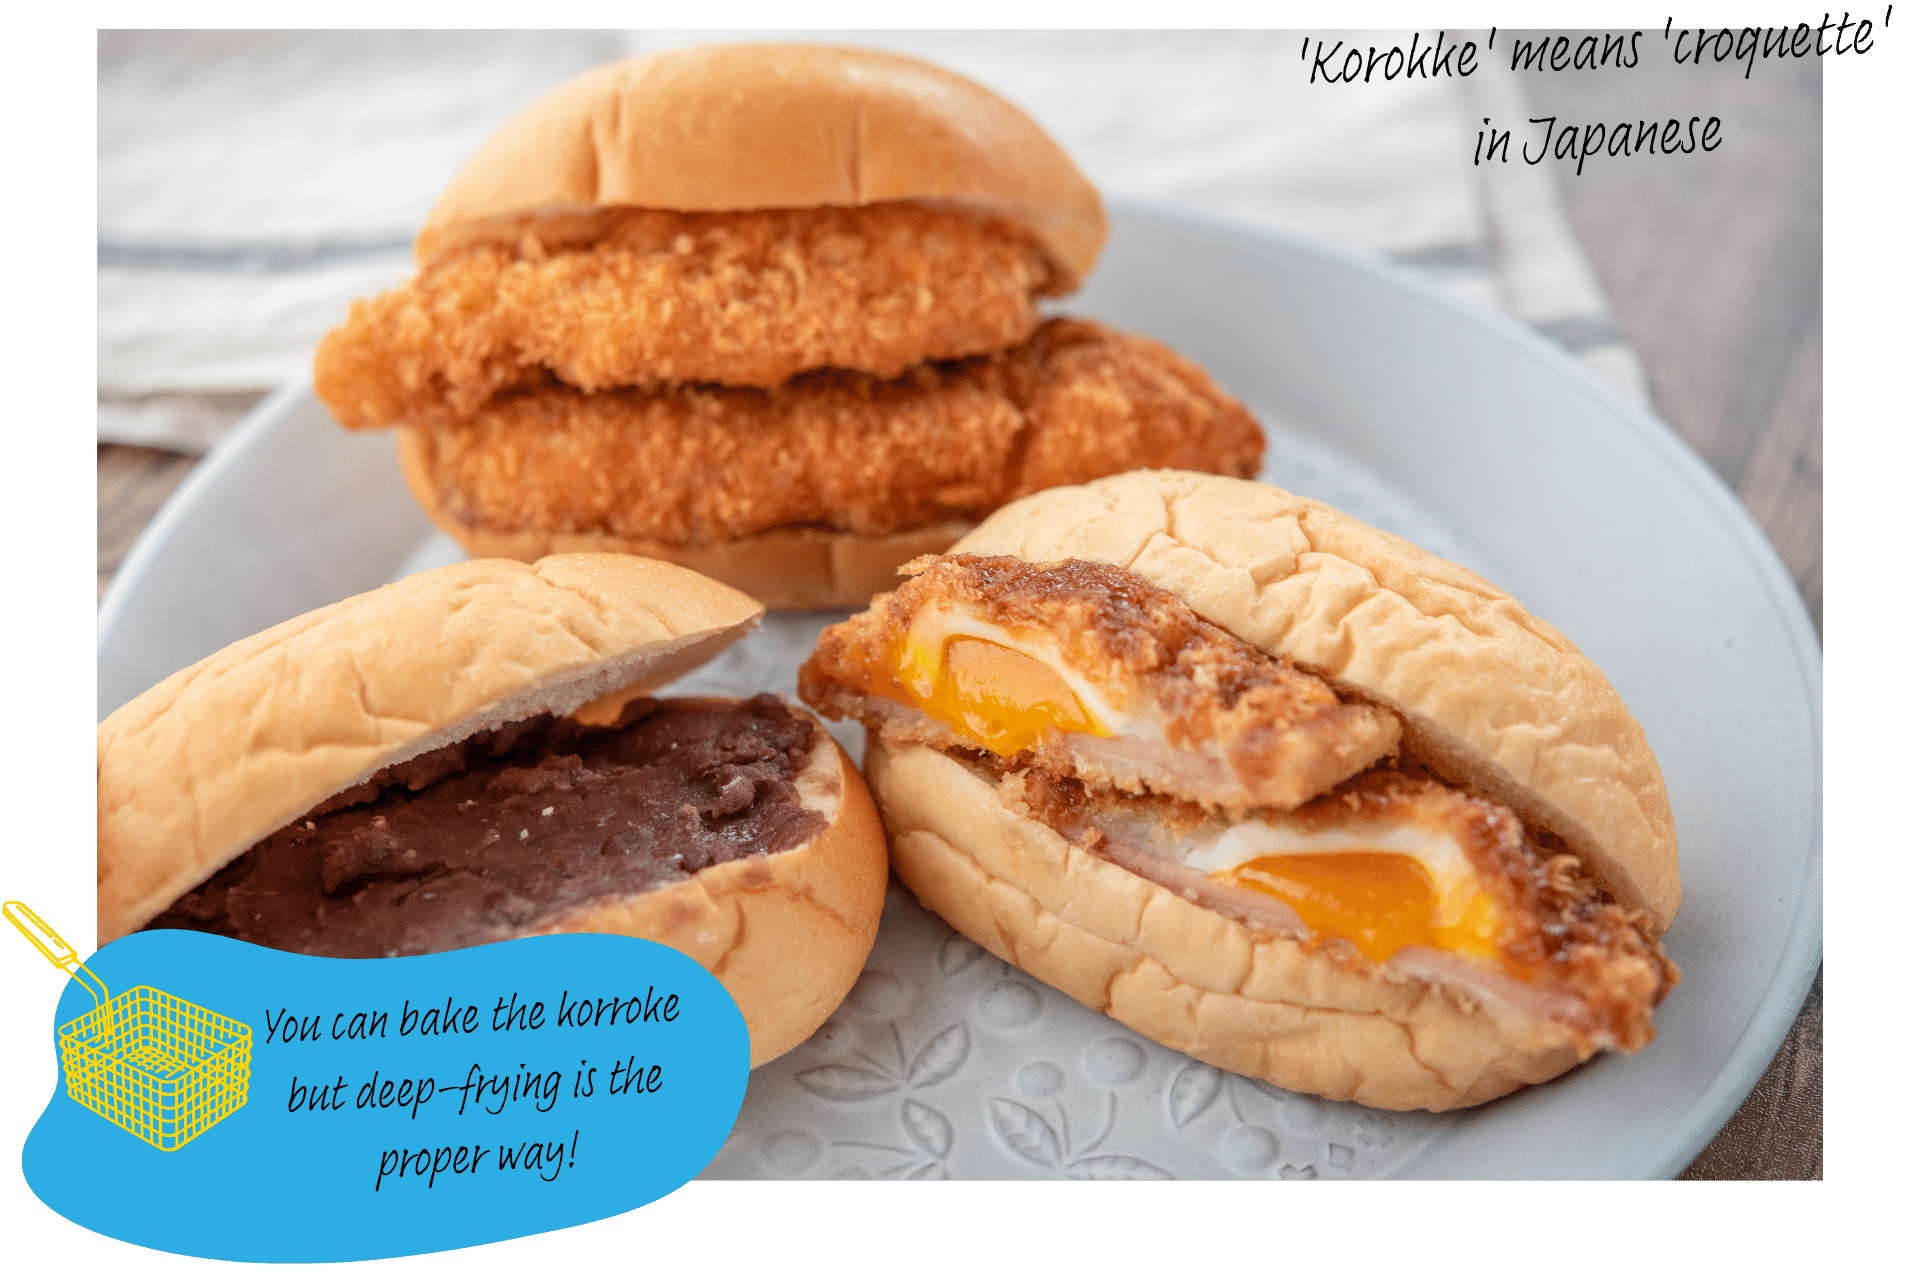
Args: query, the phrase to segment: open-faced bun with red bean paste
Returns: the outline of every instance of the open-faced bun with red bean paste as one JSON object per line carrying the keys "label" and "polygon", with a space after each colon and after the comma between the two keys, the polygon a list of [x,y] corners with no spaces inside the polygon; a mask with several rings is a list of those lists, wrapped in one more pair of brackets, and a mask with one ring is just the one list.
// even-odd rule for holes
{"label": "open-faced bun with red bean paste", "polygon": [[98,728],[99,942],[145,928],[193,928],[296,953],[348,957],[406,956],[549,932],[609,932],[653,939],[686,953],[717,975],[744,1012],[756,1066],[801,1042],[835,1009],[858,975],[876,935],[886,881],[884,839],[862,778],[810,713],[781,699],[654,699],[648,692],[696,666],[757,625],[763,609],[746,595],[673,564],[603,553],[552,556],[533,563],[483,559],[428,571],[311,613],[232,645],[169,678],[110,715]]}

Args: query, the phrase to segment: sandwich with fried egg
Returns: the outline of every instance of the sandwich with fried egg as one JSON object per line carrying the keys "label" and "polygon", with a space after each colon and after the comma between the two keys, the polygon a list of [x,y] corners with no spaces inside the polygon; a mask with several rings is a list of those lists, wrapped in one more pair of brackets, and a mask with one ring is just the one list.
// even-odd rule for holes
{"label": "sandwich with fried egg", "polygon": [[1653,1039],[1653,1010],[1680,977],[1659,944],[1679,905],[1677,846],[1664,783],[1644,734],[1602,675],[1567,638],[1476,575],[1312,500],[1234,478],[1158,470],[1034,494],[997,512],[945,556],[915,561],[906,584],[826,633],[801,673],[801,697],[825,713],[868,726],[867,770],[902,881],[956,929],[1004,959],[1155,1040],[1210,1063],[1291,1089],[1388,1108],[1444,1110],[1477,1104],[1558,1075],[1602,1050],[1634,1051]]}

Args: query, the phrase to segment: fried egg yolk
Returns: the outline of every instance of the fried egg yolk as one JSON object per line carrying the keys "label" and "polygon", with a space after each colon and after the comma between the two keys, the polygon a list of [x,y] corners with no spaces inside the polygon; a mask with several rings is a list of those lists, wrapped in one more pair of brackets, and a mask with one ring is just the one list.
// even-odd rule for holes
{"label": "fried egg yolk", "polygon": [[1503,922],[1498,902],[1476,874],[1455,839],[1442,833],[1408,825],[1368,837],[1331,831],[1305,836],[1266,824],[1241,823],[1209,847],[1191,849],[1184,859],[1224,885],[1268,894],[1288,904],[1315,936],[1344,938],[1371,961],[1385,962],[1403,947],[1417,945],[1469,956],[1495,958]]}
{"label": "fried egg yolk", "polygon": [[[947,626],[916,624],[888,645],[887,664],[896,688],[877,692],[904,701],[999,755],[1011,756],[1034,747],[1048,727],[1064,732],[1110,736],[1112,732],[1086,704],[1100,701],[1082,679],[1072,678],[1054,653],[1043,657],[996,627],[990,636],[959,633]],[[990,628],[975,622],[967,631],[986,631]]]}
{"label": "fried egg yolk", "polygon": [[[1228,886],[1272,895],[1289,905],[1315,936],[1344,938],[1372,961],[1384,962],[1404,946],[1417,945],[1475,957],[1495,958],[1503,921],[1498,903],[1473,870],[1456,838],[1446,832],[1410,825],[1372,833],[1321,831],[1309,834],[1278,825],[1248,820],[1182,852],[1182,860]],[[1139,730],[1138,720],[1066,663],[1051,640],[1020,635],[953,609],[924,610],[886,646],[885,665],[869,692],[908,704],[999,755],[1010,757],[1034,747],[1048,729],[1103,736]]]}
{"label": "fried egg yolk", "polygon": [[1383,963],[1404,946],[1419,945],[1472,955],[1493,956],[1498,932],[1498,916],[1490,897],[1475,894],[1466,911],[1452,920],[1442,913],[1433,878],[1416,859],[1396,854],[1356,852],[1347,854],[1278,856],[1259,859],[1214,877],[1235,887],[1265,892],[1291,905],[1315,935],[1346,938],[1368,959]]}
{"label": "fried egg yolk", "polygon": [[1049,726],[1067,732],[1101,733],[1101,729],[1057,670],[1039,660],[988,640],[959,636],[948,638],[935,654],[916,653],[912,642],[900,646],[893,666],[915,707],[1004,757],[1032,748]]}

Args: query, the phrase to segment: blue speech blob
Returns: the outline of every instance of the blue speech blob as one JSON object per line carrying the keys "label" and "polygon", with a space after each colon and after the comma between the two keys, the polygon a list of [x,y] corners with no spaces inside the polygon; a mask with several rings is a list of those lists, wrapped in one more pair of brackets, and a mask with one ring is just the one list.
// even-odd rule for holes
{"label": "blue speech blob", "polygon": [[249,1262],[333,1262],[410,1255],[516,1238],[616,1215],[666,1195],[694,1177],[716,1155],[739,1111],[747,1079],[750,1047],[743,1017],[722,986],[698,964],[661,944],[607,935],[553,935],[428,956],[380,960],[336,960],[293,955],[199,933],[155,930],[115,941],[86,962],[115,999],[103,1012],[78,982],[69,984],[56,1011],[56,1052],[67,1031],[60,1089],[24,1146],[24,1176],[39,1199],[71,1221],[118,1239],[180,1254]]}

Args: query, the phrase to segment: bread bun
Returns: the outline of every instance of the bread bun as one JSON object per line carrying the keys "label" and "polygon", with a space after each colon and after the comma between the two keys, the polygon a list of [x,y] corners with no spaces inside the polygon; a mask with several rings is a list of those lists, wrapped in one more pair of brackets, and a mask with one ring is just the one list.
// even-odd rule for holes
{"label": "bread bun", "polygon": [[686,954],[718,977],[747,1017],[753,1067],[774,1059],[802,1042],[830,1016],[856,981],[875,942],[888,880],[885,838],[873,802],[858,769],[821,728],[816,751],[830,752],[840,765],[838,791],[823,799],[833,806],[828,828],[805,845],[770,855],[742,858],[708,867],[688,879],[646,893],[589,908],[556,923],[546,931],[614,933],[647,938]]}
{"label": "bread bun", "polygon": [[1069,292],[1091,268],[1108,234],[1098,194],[1055,143],[1018,109],[980,85],[916,59],[874,51],[791,45],[728,45],[685,49],[630,59],[588,71],[539,100],[500,130],[459,172],[430,214],[414,245],[422,264],[453,248],[483,240],[515,244],[533,221],[572,218],[601,206],[633,206],[691,211],[852,206],[899,200],[951,203],[997,216],[1027,228],[1048,252],[1058,277],[1049,292]]}
{"label": "bread bun", "polygon": [[[620,555],[575,553],[536,561],[479,560],[432,570],[313,612],[237,643],[164,681],[109,716],[98,730],[98,926],[101,945],[141,927],[234,858],[324,801],[391,765],[507,723],[543,714],[563,715],[644,693],[699,665],[758,624],[763,608],[748,596],[679,566]],[[601,931],[656,936],[713,966],[746,1015],[757,1065],[802,1039],[850,988],[877,931],[886,878],[884,846],[869,796],[822,729],[815,734],[815,774],[838,779],[812,798],[829,826],[808,844],[776,855],[721,863],[667,888],[542,924],[542,932]]]}
{"label": "bread bun", "polygon": [[1283,656],[1327,679],[1336,689],[1390,708],[1403,719],[1407,747],[1443,776],[1510,807],[1528,826],[1557,834],[1616,901],[1646,911],[1656,935],[1669,928],[1680,902],[1677,842],[1665,784],[1642,730],[1598,669],[1567,638],[1477,575],[1318,502],[1257,482],[1191,472],[1139,471],[1031,495],[1000,509],[951,549],[957,554],[1014,555],[1039,563],[1074,558],[1124,567],[1182,598],[1201,616],[1267,652]]}
{"label": "bread bun", "polygon": [[943,553],[972,526],[962,522],[946,522],[889,535],[867,536],[807,528],[777,529],[732,542],[701,547],[679,546],[601,533],[557,533],[538,530],[498,533],[464,525],[447,514],[426,474],[422,428],[404,427],[395,432],[402,471],[411,493],[434,524],[474,557],[499,557],[531,561],[550,554],[586,552],[616,553],[670,562],[737,587],[771,609],[834,609],[863,607],[875,593],[898,586],[897,567],[920,556]]}
{"label": "bread bun", "polygon": [[[1136,472],[1028,496],[994,513],[954,548],[955,555],[1013,557],[1044,566],[1075,559],[1126,569],[1243,641],[1328,679],[1339,692],[1393,710],[1416,763],[1515,812],[1457,797],[1509,831],[1517,876],[1556,876],[1561,907],[1535,898],[1544,966],[1484,964],[1451,943],[1397,943],[1371,954],[1336,927],[1325,946],[1298,919],[1277,921],[1207,894],[1207,878],[1153,875],[1149,850],[1188,838],[1179,806],[1131,808],[1106,827],[1102,800],[1075,777],[1034,790],[1018,767],[946,753],[912,726],[868,716],[867,770],[902,881],[954,927],[998,956],[1153,1039],[1211,1064],[1297,1090],[1388,1108],[1444,1110],[1476,1104],[1560,1074],[1604,1046],[1633,1050],[1652,1036],[1651,1010],[1678,976],[1654,940],[1679,905],[1677,854],[1664,784],[1642,733],[1598,671],[1565,638],[1477,576],[1313,501],[1253,482],[1191,472]],[[1552,869],[1557,837],[1591,875]],[[1343,795],[1352,813],[1365,809],[1364,788]],[[1546,853],[1523,853],[1521,823]],[[968,634],[964,605],[946,635]],[[1343,811],[1334,797],[1307,805]]]}
{"label": "bread bun", "polygon": [[1356,971],[1287,937],[1253,929],[1077,847],[1043,824],[1009,810],[992,785],[942,753],[923,746],[893,746],[869,732],[865,771],[885,819],[898,875],[927,907],[995,955],[1149,1038],[1221,1068],[1323,1096],[1397,1110],[1467,1107],[1564,1073],[1584,1056],[1568,1029],[1490,1002],[1472,1003],[1418,981]]}

